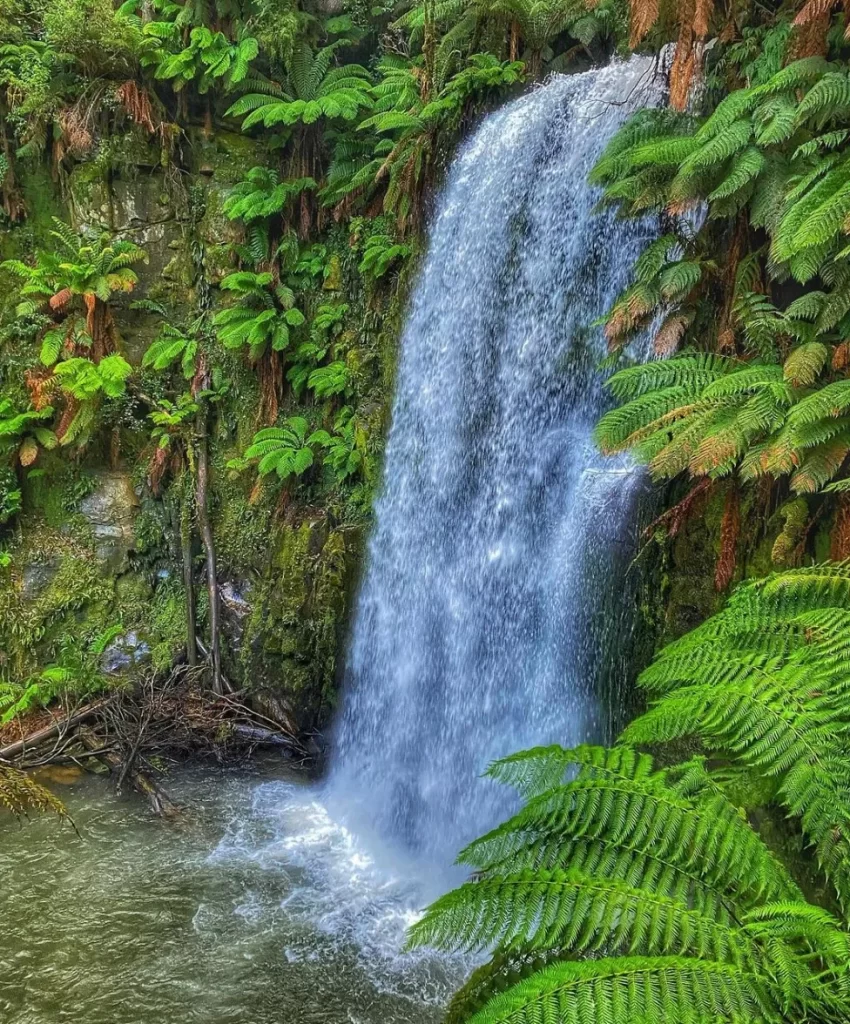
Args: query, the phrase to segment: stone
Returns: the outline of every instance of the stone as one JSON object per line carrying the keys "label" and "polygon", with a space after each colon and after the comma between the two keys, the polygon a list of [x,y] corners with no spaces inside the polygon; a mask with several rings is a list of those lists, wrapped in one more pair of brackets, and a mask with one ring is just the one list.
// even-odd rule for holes
{"label": "stone", "polygon": [[134,550],[136,539],[134,526],[136,513],[140,503],[134,489],[129,474],[118,471],[103,471],[99,476],[97,486],[81,503],[80,510],[91,526],[95,541],[97,557],[106,562],[113,572],[123,572],[127,567],[129,553]]}
{"label": "stone", "polygon": [[141,664],[150,657],[150,646],[133,631],[128,631],[126,634],[119,636],[105,649],[101,659],[101,668],[103,672],[113,675]]}
{"label": "stone", "polygon": [[221,602],[222,620],[222,628],[231,650],[236,654],[240,650],[247,620],[251,613],[252,606],[249,600],[250,590],[250,583],[246,581],[226,581],[219,584],[219,594]]}
{"label": "stone", "polygon": [[35,600],[40,594],[44,592],[56,575],[60,564],[56,558],[47,562],[26,564],[23,570],[21,580],[21,598],[25,601]]}

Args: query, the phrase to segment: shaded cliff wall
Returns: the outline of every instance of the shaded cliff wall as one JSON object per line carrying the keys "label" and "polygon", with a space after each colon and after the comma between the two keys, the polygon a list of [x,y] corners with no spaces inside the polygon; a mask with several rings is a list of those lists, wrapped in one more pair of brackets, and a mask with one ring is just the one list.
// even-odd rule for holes
{"label": "shaded cliff wall", "polygon": [[[304,730],[323,725],[334,705],[339,661],[378,474],[393,374],[396,342],[406,291],[405,279],[369,284],[357,270],[360,254],[348,231],[331,225],[313,240],[319,269],[300,304],[310,314],[322,303],[344,301],[349,307],[343,331],[334,344],[351,375],[363,464],[362,481],[354,490],[286,494],[226,469],[227,461],[241,454],[258,428],[259,386],[256,372],[237,354],[223,354],[230,386],[211,423],[212,521],[218,555],[227,673],[234,681],[281,697]],[[145,659],[163,668],[184,648],[185,600],[181,578],[178,502],[168,488],[155,494],[149,483],[150,442],[143,429],[146,410],[127,404],[110,428],[75,461],[64,451],[42,453],[36,472],[21,473],[22,513],[1,546],[11,558],[0,569],[0,674],[20,679],[46,661],[61,636],[92,632],[120,623],[123,630],[110,655],[116,667]],[[119,303],[116,316],[123,355],[137,367],[158,329],[158,317],[131,307],[131,300],[148,297],[188,317],[195,307],[199,260],[215,305],[222,299],[216,287],[234,265],[231,246],[240,231],[222,213],[223,196],[250,168],[270,161],[256,141],[220,130],[207,137],[200,130],[182,142],[182,169],[164,171],[156,147],[133,135],[115,140],[111,159],[79,162],[55,180],[38,168],[24,180],[31,214],[23,224],[0,232],[1,255],[25,258],[48,244],[52,215],[138,241],[149,255],[135,293]],[[202,556],[194,551],[201,626],[205,615]]]}

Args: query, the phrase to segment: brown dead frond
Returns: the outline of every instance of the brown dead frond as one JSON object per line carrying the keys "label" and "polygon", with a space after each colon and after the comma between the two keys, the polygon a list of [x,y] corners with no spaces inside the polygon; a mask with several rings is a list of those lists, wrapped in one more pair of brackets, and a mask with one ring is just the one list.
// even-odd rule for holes
{"label": "brown dead frond", "polygon": [[127,115],[138,125],[144,128],[149,134],[153,134],[161,128],[162,123],[160,119],[154,120],[154,114],[149,93],[145,88],[140,88],[134,80],[128,80],[119,86],[116,91],[116,97]]}
{"label": "brown dead frond", "polygon": [[720,550],[715,572],[715,589],[720,592],[725,591],[731,582],[737,562],[737,544],[740,533],[740,507],[738,489],[733,483],[727,492],[723,517],[721,525]]}
{"label": "brown dead frond", "polygon": [[697,483],[683,499],[656,519],[645,529],[644,536],[650,536],[658,529],[663,529],[669,537],[675,537],[688,518],[702,506],[702,501],[707,495],[714,482],[705,477]]}
{"label": "brown dead frond", "polygon": [[53,397],[58,389],[58,380],[50,369],[31,369],[24,372],[24,378],[26,386],[29,391],[31,403],[35,410],[40,411],[52,404]]}
{"label": "brown dead frond", "polygon": [[634,48],[639,45],[659,18],[659,0],[631,0],[631,17],[629,47]]}
{"label": "brown dead frond", "polygon": [[72,297],[72,293],[70,288],[64,288],[52,295],[48,302],[49,306],[52,311],[57,312],[64,312]]}
{"label": "brown dead frond", "polygon": [[829,16],[835,7],[837,7],[840,0],[807,0],[793,21],[796,26],[803,26],[819,20],[825,16]]}
{"label": "brown dead frond", "polygon": [[714,10],[714,0],[696,0],[693,24],[693,33],[697,39],[704,39],[709,35],[710,20]]}
{"label": "brown dead frond", "polygon": [[687,38],[681,37],[676,49],[669,80],[670,97],[669,102],[674,109],[683,111],[687,108],[693,85],[698,73],[701,69],[701,62],[698,58],[698,52],[690,33],[683,33]]}
{"label": "brown dead frond", "polygon": [[655,354],[660,357],[668,356],[676,351],[685,332],[688,322],[686,317],[679,315],[673,315],[665,319],[655,336],[653,346]]}
{"label": "brown dead frond", "polygon": [[62,135],[63,148],[62,157],[66,155],[77,158],[84,156],[90,152],[94,143],[94,138],[87,118],[78,105],[61,110],[58,116],[58,122]]}
{"label": "brown dead frond", "polygon": [[64,408],[55,432],[60,443],[70,428],[80,409],[80,403],[77,399],[70,395],[66,395]]}
{"label": "brown dead frond", "polygon": [[84,293],[83,298],[86,309],[86,330],[92,340],[92,358],[97,363],[106,355],[114,351],[117,346],[117,340],[114,321],[109,305],[101,300],[93,293]]}
{"label": "brown dead frond", "polygon": [[850,557],[850,495],[844,494],[841,499],[830,536],[830,559],[841,561]]}

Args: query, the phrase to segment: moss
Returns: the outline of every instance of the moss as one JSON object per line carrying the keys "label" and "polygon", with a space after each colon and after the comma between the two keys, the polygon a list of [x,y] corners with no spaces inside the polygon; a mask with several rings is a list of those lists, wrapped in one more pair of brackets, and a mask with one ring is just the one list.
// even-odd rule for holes
{"label": "moss", "polygon": [[115,581],[94,556],[93,548],[79,539],[31,522],[22,543],[10,548],[11,564],[0,572],[0,665],[17,676],[22,677],[34,671],[38,665],[50,661],[58,639],[67,633],[78,633],[82,626],[100,631],[117,619],[114,607]]}
{"label": "moss", "polygon": [[212,175],[214,181],[234,182],[240,180],[253,166],[268,165],[268,153],[261,141],[239,132],[230,132],[217,129],[210,138],[201,131],[191,131],[191,151],[194,157],[194,174]]}
{"label": "moss", "polygon": [[27,226],[36,239],[47,241],[50,237],[50,231],[54,228],[53,217],[63,217],[64,211],[63,206],[51,177],[48,167],[42,164],[30,164],[21,182],[28,213]]}
{"label": "moss", "polygon": [[666,595],[665,623],[660,642],[666,643],[693,628],[718,609],[723,599],[714,589],[714,575],[720,541],[720,530],[725,496],[718,491],[687,519],[670,545],[669,563],[667,569],[669,584]]}
{"label": "moss", "polygon": [[343,271],[341,257],[337,254],[333,254],[328,262],[326,274],[322,285],[323,291],[341,291],[343,287]]}
{"label": "moss", "polygon": [[142,621],[153,597],[153,589],[148,579],[140,573],[128,572],[116,579],[114,595],[117,606],[121,609],[123,617],[133,624]]}
{"label": "moss", "polygon": [[245,680],[252,686],[274,689],[289,705],[302,727],[313,727],[324,722],[335,703],[338,652],[345,625],[345,615],[359,553],[356,533],[330,528],[323,515],[296,523],[282,524],[274,535],[274,554],[267,572],[252,593],[252,610],[245,629],[240,660]]}
{"label": "moss", "polygon": [[143,634],[150,645],[152,664],[156,669],[164,670],[173,664],[175,658],[181,650],[185,650],[186,638],[186,603],[185,592],[181,582],[174,577],[169,576],[162,580],[156,588],[151,602]]}
{"label": "moss", "polygon": [[39,461],[42,472],[29,474],[24,489],[25,508],[37,517],[41,517],[49,528],[73,527],[75,531],[87,531],[85,520],[77,514],[80,504],[92,491],[96,482],[95,476],[84,467],[75,467],[63,459],[59,452],[41,454]]}
{"label": "moss", "polygon": [[816,531],[814,535],[814,562],[828,561],[831,557],[831,541],[832,523],[821,523]]}

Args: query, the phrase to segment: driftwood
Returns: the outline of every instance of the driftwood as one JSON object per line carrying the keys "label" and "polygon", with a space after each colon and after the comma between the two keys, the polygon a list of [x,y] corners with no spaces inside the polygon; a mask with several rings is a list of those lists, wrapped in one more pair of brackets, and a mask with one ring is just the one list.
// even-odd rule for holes
{"label": "driftwood", "polygon": [[[162,756],[174,758],[210,756],[220,761],[231,756],[249,756],[255,747],[275,748],[292,767],[310,765],[314,756],[296,729],[295,724],[272,699],[255,708],[243,690],[216,696],[209,691],[205,667],[179,665],[165,677],[151,670],[140,674],[132,687],[121,689],[73,711],[0,750],[0,763],[27,770],[55,764],[81,763],[95,758],[108,768],[119,792],[126,783],[146,799],[157,815],[173,819],[181,810],[160,786],[147,766],[151,757]],[[226,678],[223,686],[233,690]],[[199,643],[200,653],[207,654],[203,646]]]}
{"label": "driftwood", "polygon": [[28,751],[38,747],[52,739],[60,739],[68,734],[78,725],[88,720],[104,707],[106,701],[97,701],[52,724],[0,749],[0,761],[11,761],[20,757]]}
{"label": "driftwood", "polygon": [[284,747],[293,752],[303,755],[304,751],[294,739],[279,732],[255,726],[236,723],[231,726],[231,731],[233,735],[253,745]]}
{"label": "driftwood", "polygon": [[103,739],[87,726],[82,726],[77,732],[77,736],[85,747],[113,773],[118,773],[119,780],[128,777],[137,793],[145,797],[155,813],[164,818],[173,819],[180,815],[181,809],[159,785],[143,770],[136,768],[127,768],[120,756],[106,748]]}

